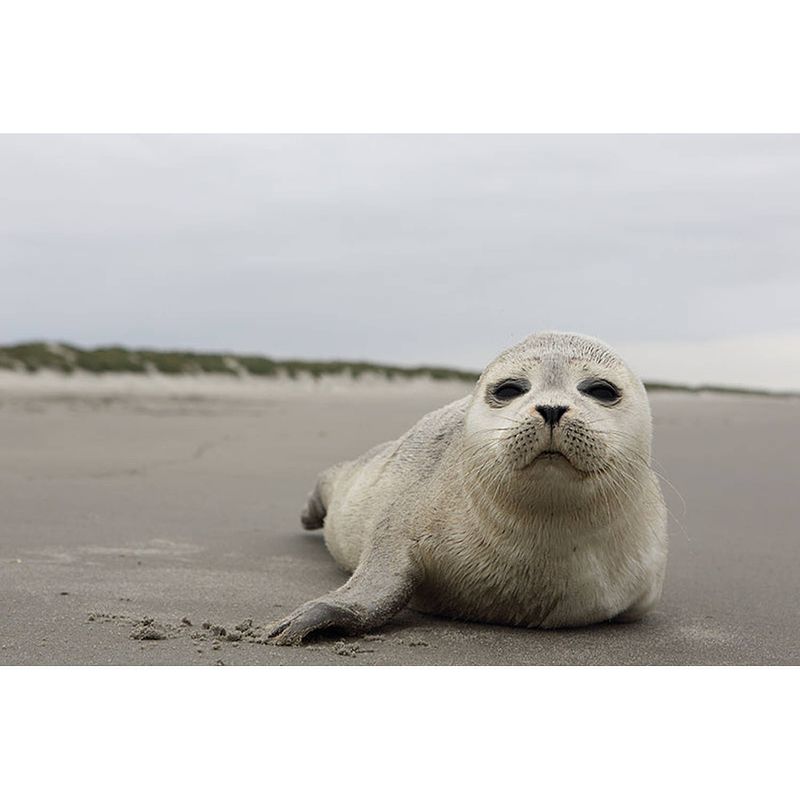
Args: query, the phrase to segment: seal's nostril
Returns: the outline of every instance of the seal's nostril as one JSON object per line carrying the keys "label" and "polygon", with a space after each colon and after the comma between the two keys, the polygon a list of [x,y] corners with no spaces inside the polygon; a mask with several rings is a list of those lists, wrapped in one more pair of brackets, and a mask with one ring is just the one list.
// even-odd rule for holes
{"label": "seal's nostril", "polygon": [[556,425],[565,412],[568,410],[568,406],[559,406],[537,405],[536,410],[551,427]]}

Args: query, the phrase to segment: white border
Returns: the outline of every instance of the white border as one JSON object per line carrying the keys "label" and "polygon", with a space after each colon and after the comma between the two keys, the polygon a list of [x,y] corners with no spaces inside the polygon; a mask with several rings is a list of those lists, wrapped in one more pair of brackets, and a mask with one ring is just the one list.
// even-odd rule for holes
{"label": "white border", "polygon": [[369,0],[228,0],[224,3],[207,0],[14,0],[4,3],[0,23],[0,78],[3,84],[0,131],[34,132],[343,132],[588,132],[793,132],[800,129],[800,110],[794,100],[799,63],[797,4],[783,1],[642,0],[492,0],[411,0],[384,2]]}
{"label": "white border", "polygon": [[797,668],[357,668],[72,668],[0,669],[5,706],[0,745],[4,758],[5,797],[59,796],[97,798],[261,796],[300,797],[615,797],[778,797],[796,790],[796,722],[800,708]]}

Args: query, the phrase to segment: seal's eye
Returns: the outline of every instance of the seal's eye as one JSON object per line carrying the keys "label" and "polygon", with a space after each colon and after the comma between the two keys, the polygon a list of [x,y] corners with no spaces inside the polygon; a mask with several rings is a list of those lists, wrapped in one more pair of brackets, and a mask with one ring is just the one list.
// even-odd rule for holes
{"label": "seal's eye", "polygon": [[491,391],[492,398],[498,401],[507,402],[526,393],[530,387],[526,381],[518,380],[506,380],[495,386]]}
{"label": "seal's eye", "polygon": [[608,381],[601,379],[591,379],[581,383],[578,387],[581,392],[601,402],[609,404],[617,401],[621,397],[621,393],[618,388]]}

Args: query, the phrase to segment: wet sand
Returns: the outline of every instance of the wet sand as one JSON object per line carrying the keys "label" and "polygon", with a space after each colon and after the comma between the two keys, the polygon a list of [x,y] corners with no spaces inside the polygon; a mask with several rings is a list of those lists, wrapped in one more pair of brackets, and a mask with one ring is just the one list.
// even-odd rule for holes
{"label": "wet sand", "polygon": [[341,382],[319,387],[285,381],[275,389],[187,386],[177,390],[163,381],[153,390],[100,383],[0,379],[0,664],[248,664],[252,665],[349,664],[800,664],[800,400],[750,397],[653,393],[656,465],[684,497],[663,486],[670,510],[671,551],[664,595],[656,613],[640,623],[546,632],[448,621],[407,611],[374,636],[320,640],[299,649],[262,644],[263,629],[301,603],[340,585],[345,578],[327,553],[320,535],[301,531],[298,513],[319,469],[402,433],[424,413],[465,393],[461,385],[425,383],[392,387]]}

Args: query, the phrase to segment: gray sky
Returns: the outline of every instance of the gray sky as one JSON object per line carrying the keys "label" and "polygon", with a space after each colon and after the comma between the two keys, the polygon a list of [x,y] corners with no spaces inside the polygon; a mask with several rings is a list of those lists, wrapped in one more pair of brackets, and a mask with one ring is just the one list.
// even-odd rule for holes
{"label": "gray sky", "polygon": [[366,359],[400,363],[435,363],[480,368],[503,347],[538,329],[590,332],[617,347],[645,377],[800,389],[800,136],[168,136],[0,136],[0,342],[52,338],[82,345],[106,344],[256,352],[278,356]]}

